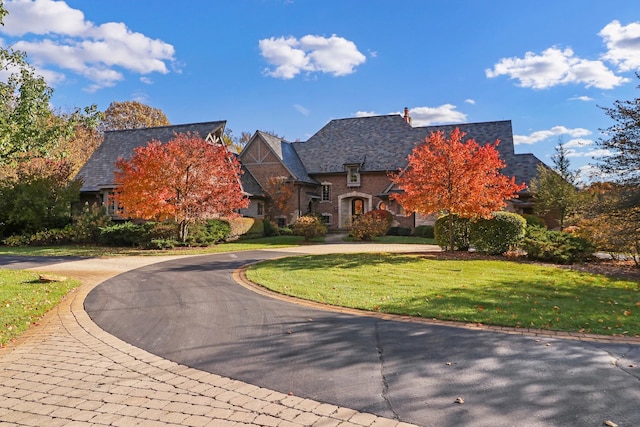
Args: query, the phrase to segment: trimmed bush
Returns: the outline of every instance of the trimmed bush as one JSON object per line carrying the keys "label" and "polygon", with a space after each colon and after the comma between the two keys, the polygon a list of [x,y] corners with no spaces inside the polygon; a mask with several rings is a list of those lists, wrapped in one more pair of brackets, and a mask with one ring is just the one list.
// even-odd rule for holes
{"label": "trimmed bush", "polygon": [[494,255],[502,254],[515,247],[520,240],[525,237],[526,225],[526,220],[520,215],[514,213],[501,211],[492,213],[492,218],[488,219],[481,218],[470,224],[470,243],[478,252]]}
{"label": "trimmed bush", "polygon": [[307,241],[311,240],[313,238],[318,237],[325,236],[327,232],[327,228],[322,222],[320,218],[316,216],[307,215],[299,217],[293,225],[292,230],[294,235],[303,236],[304,240]]}
{"label": "trimmed bush", "polygon": [[466,218],[461,218],[455,215],[453,217],[454,239],[453,244],[453,248],[449,248],[450,244],[450,237],[449,233],[450,221],[449,215],[445,215],[437,218],[434,228],[434,236],[437,244],[444,250],[468,250],[470,246],[470,240],[469,236],[470,230],[470,220]]}
{"label": "trimmed bush", "polygon": [[252,227],[256,221],[256,219],[248,217],[238,217],[227,219],[231,227],[230,239],[236,239],[240,238],[248,232]]}
{"label": "trimmed bush", "polygon": [[434,226],[430,225],[421,225],[423,226],[419,226],[414,229],[414,236],[418,237],[429,238],[433,238],[435,237],[434,230]]}
{"label": "trimmed bush", "polygon": [[409,236],[412,234],[410,228],[402,227],[392,227],[388,230],[387,235],[394,236]]}
{"label": "trimmed bush", "polygon": [[240,237],[243,239],[250,239],[264,237],[264,219],[255,219],[249,230],[245,234]]}
{"label": "trimmed bush", "polygon": [[547,230],[539,227],[527,227],[526,235],[519,246],[527,253],[527,257],[531,259],[550,262],[560,264],[570,264],[587,260],[592,256],[595,250],[592,244],[586,240],[568,233],[560,231]]}

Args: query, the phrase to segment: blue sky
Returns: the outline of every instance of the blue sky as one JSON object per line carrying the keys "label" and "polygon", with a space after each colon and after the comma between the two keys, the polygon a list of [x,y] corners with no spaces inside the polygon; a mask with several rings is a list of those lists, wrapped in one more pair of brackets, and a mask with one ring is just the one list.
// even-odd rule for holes
{"label": "blue sky", "polygon": [[9,14],[0,30],[0,43],[26,51],[30,61],[55,89],[53,105],[63,110],[95,104],[103,110],[113,101],[137,100],[163,110],[173,124],[225,119],[235,135],[257,129],[275,132],[291,141],[307,139],[332,119],[363,115],[398,113],[408,106],[415,125],[512,120],[517,153],[532,152],[548,164],[556,144],[562,140],[570,151],[572,168],[588,168],[593,155],[601,156],[594,143],[599,137],[599,130],[614,124],[598,106],[611,107],[616,99],[630,100],[638,97],[636,72],[640,71],[640,4],[634,0],[538,0],[534,1],[494,0],[242,0],[224,1],[202,0],[4,0]]}

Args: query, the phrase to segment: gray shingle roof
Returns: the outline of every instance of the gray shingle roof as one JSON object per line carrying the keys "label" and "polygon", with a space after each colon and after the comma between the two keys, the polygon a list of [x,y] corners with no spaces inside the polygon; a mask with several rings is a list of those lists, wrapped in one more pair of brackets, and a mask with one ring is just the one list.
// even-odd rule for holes
{"label": "gray shingle roof", "polygon": [[418,127],[412,127],[399,115],[385,115],[368,117],[340,119],[331,121],[305,142],[292,144],[310,175],[326,173],[335,173],[344,172],[344,165],[359,164],[361,171],[395,171],[406,166],[408,156],[415,146],[430,136],[431,132],[442,131],[449,133],[457,127],[466,133],[465,139],[473,138],[480,145],[501,140],[497,148],[507,165],[501,172],[508,176],[515,176],[518,183],[524,182],[528,184],[531,178],[535,177],[537,164],[542,162],[531,154],[515,155],[511,121],[501,121]]}
{"label": "gray shingle roof", "polygon": [[257,131],[262,138],[271,148],[275,154],[283,163],[292,175],[295,180],[304,182],[318,184],[315,180],[308,175],[307,170],[301,160],[296,151],[293,147],[292,143],[286,141],[281,138],[272,135],[261,131]]}
{"label": "gray shingle roof", "polygon": [[84,181],[80,191],[85,192],[97,191],[103,188],[113,187],[115,163],[120,157],[127,159],[133,155],[134,148],[144,146],[153,139],[165,143],[173,139],[176,133],[184,133],[199,134],[200,137],[205,138],[212,133],[221,136],[227,121],[214,121],[209,122],[148,128],[112,131],[105,132],[103,141],[77,175]]}
{"label": "gray shingle roof", "polygon": [[248,169],[243,166],[242,171],[241,179],[240,179],[243,191],[249,196],[264,197],[266,193],[262,187]]}

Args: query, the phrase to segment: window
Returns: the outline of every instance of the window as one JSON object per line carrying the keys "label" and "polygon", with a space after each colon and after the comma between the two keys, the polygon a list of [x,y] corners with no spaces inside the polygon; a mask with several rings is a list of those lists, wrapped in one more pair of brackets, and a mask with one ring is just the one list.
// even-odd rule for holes
{"label": "window", "polygon": [[360,184],[360,178],[359,167],[355,166],[349,166],[347,169],[347,186],[350,187],[359,186]]}
{"label": "window", "polygon": [[330,196],[331,184],[323,184],[322,187],[322,192],[321,201],[330,201]]}
{"label": "window", "polygon": [[257,215],[260,216],[264,215],[264,206],[263,202],[259,201],[258,201],[256,205],[257,207]]}
{"label": "window", "polygon": [[322,213],[322,223],[325,225],[330,225],[331,223],[332,216],[329,214]]}
{"label": "window", "polygon": [[284,228],[286,225],[286,218],[282,217],[280,217],[276,219],[277,225],[280,228]]}
{"label": "window", "polygon": [[124,217],[124,211],[123,207],[118,204],[115,199],[115,191],[110,191],[104,194],[104,204],[106,207],[106,211],[107,215],[114,217]]}

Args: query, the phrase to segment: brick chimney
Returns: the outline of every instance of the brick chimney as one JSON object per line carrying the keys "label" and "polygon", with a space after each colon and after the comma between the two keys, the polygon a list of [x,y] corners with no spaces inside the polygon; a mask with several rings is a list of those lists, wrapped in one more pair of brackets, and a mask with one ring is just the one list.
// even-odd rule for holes
{"label": "brick chimney", "polygon": [[404,117],[403,117],[406,122],[410,125],[411,125],[411,118],[409,114],[409,110],[406,106],[404,109]]}

